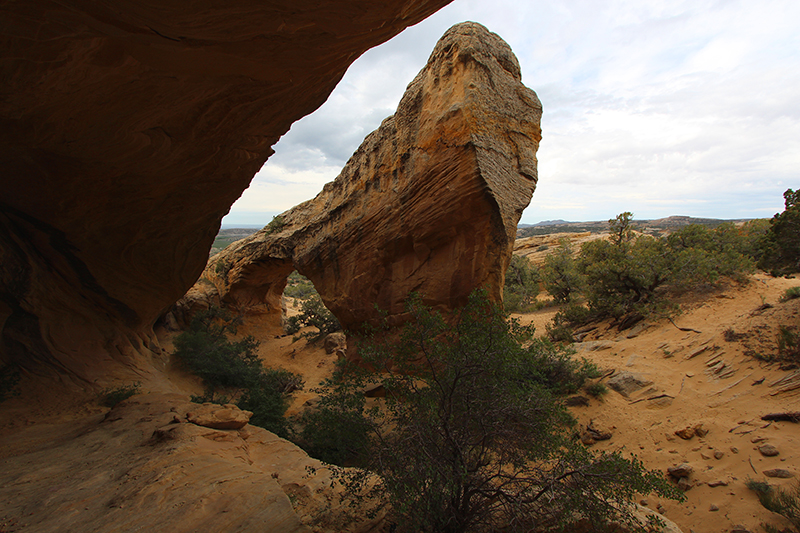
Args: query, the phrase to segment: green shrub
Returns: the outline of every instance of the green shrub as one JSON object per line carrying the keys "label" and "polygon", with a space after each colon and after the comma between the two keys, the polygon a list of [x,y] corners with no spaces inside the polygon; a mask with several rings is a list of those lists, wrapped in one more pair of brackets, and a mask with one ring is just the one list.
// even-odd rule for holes
{"label": "green shrub", "polygon": [[317,333],[305,333],[301,336],[308,338],[310,343],[316,342],[328,334],[341,330],[341,326],[335,316],[327,309],[319,296],[312,296],[303,302],[300,313],[287,319],[285,328],[287,333],[294,334],[304,327],[313,327],[317,329]]}
{"label": "green shrub", "polygon": [[743,280],[754,268],[754,261],[742,252],[740,232],[733,224],[724,224],[713,230],[697,225],[690,225],[664,239],[633,233],[631,213],[624,213],[609,222],[612,237],[609,241],[599,240],[588,242],[582,246],[577,268],[585,276],[587,301],[591,310],[599,317],[607,316],[617,319],[630,314],[645,315],[668,310],[667,297],[669,292],[682,291],[716,283],[720,276]]}
{"label": "green shrub", "polygon": [[587,393],[595,398],[599,398],[608,393],[608,389],[603,383],[595,382],[590,384],[585,387]]}
{"label": "green shrub", "polygon": [[764,243],[764,251],[758,266],[776,275],[783,275],[800,271],[800,190],[787,189],[784,194],[785,208],[783,212],[777,214],[771,219]]}
{"label": "green shrub", "polygon": [[570,302],[576,294],[580,293],[585,285],[584,279],[577,269],[574,251],[569,239],[561,239],[558,249],[545,257],[542,269],[542,279],[545,289],[553,298],[557,302]]}
{"label": "green shrub", "polygon": [[546,331],[549,339],[555,342],[563,342],[570,343],[574,342],[573,329],[590,322],[596,318],[597,313],[578,303],[572,302],[557,312],[554,316],[552,322],[546,326]]}
{"label": "green shrub", "polygon": [[0,368],[0,403],[12,397],[19,396],[20,392],[18,387],[20,376],[19,366],[15,364],[6,364]]}
{"label": "green shrub", "polygon": [[[376,335],[359,344],[359,355],[373,372],[346,363],[328,388],[336,398],[331,400],[326,415],[345,414],[340,423],[328,422],[322,429],[344,425],[359,419],[357,431],[366,435],[351,452],[364,458],[362,466],[379,476],[379,482],[368,486],[363,471],[334,469],[351,496],[357,499],[384,498],[389,504],[393,525],[399,532],[548,531],[566,527],[580,517],[600,525],[615,519],[630,525],[633,531],[647,530],[630,515],[636,495],[655,491],[665,497],[682,498],[659,473],[646,471],[638,460],[615,453],[593,454],[571,436],[574,421],[554,395],[582,383],[581,372],[590,373],[585,364],[570,362],[567,353],[546,342],[530,342],[534,329],[504,319],[503,313],[480,291],[472,295],[467,306],[447,318],[422,305],[420,297],[411,298],[406,307],[412,319],[397,336]],[[381,405],[362,411],[364,386],[380,381],[388,392]]]}
{"label": "green shrub", "polygon": [[800,286],[797,286],[786,289],[786,290],[780,300],[781,302],[785,302],[793,299],[800,298]]}
{"label": "green shrub", "polygon": [[142,384],[138,382],[130,385],[124,385],[111,389],[105,389],[100,393],[101,405],[112,408],[121,402],[135,395],[140,393],[140,385]]}
{"label": "green shrub", "polygon": [[798,334],[796,327],[792,326],[780,325],[777,338],[778,352],[779,356],[785,360],[787,360],[800,363],[800,334]]}
{"label": "green shrub", "polygon": [[228,333],[235,333],[235,322],[227,311],[215,307],[197,314],[192,320],[189,329],[181,333],[175,340],[175,355],[187,369],[202,378],[205,389],[203,396],[193,397],[193,401],[223,403],[234,401],[239,408],[254,412],[249,423],[267,429],[281,436],[288,436],[288,426],[283,416],[287,407],[287,394],[303,386],[299,376],[285,370],[264,368],[256,352],[259,343],[249,336],[237,341],[228,341]]}
{"label": "green shrub", "polygon": [[512,255],[505,277],[505,282],[503,295],[504,307],[507,312],[525,312],[531,309],[539,292],[540,277],[538,271],[530,262],[527,258],[516,255]]}

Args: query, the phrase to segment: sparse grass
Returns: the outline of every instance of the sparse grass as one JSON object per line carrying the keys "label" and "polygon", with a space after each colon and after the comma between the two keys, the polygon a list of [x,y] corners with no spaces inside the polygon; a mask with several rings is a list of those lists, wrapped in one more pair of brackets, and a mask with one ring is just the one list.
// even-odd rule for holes
{"label": "sparse grass", "polygon": [[141,382],[137,382],[129,385],[123,385],[115,388],[105,389],[100,393],[100,404],[106,407],[112,408],[121,402],[139,393]]}
{"label": "sparse grass", "polygon": [[796,286],[790,288],[785,291],[783,296],[780,299],[781,302],[785,302],[793,299],[800,298],[800,286]]}
{"label": "sparse grass", "polygon": [[[796,531],[800,531],[800,482],[795,483],[794,487],[787,490],[777,489],[765,482],[750,479],[746,481],[747,488],[756,492],[760,503],[768,510],[783,516],[792,524]],[[773,528],[772,531],[779,531]]]}

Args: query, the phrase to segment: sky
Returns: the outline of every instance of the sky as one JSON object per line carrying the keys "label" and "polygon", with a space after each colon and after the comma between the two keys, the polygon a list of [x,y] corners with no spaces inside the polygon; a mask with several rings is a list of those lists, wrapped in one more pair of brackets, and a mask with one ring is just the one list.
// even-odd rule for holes
{"label": "sky", "polygon": [[520,61],[524,83],[537,93],[543,105],[538,187],[521,223],[558,219],[574,221],[604,220],[630,210],[638,220],[677,215],[726,219],[770,217],[783,209],[783,191],[800,187],[800,3],[796,0],[491,0],[455,0],[450,5],[381,46],[366,52],[353,64],[322,108],[295,123],[275,146],[275,152],[222,222],[226,226],[268,223],[272,217],[316,195],[326,183],[333,180],[367,134],[394,112],[408,83],[425,64],[436,42],[451,25],[468,20],[479,22],[508,42]]}

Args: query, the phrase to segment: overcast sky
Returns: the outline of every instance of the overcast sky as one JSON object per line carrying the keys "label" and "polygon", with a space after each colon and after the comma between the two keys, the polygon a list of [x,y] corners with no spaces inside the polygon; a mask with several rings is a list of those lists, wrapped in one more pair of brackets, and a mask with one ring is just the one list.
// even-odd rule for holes
{"label": "overcast sky", "polygon": [[364,54],[351,68],[321,109],[297,122],[275,147],[273,155],[223,221],[225,225],[266,224],[275,215],[315,196],[326,182],[333,180],[364,138],[394,111],[407,85],[424,65],[437,40],[451,25],[467,20],[479,21],[508,42],[520,61],[524,83],[537,93],[543,105],[538,187],[520,222],[529,223],[552,219],[603,220],[631,210],[639,220],[674,215],[720,218],[770,217],[783,209],[783,191],[800,186],[800,1],[794,0],[490,0],[456,0],[436,14],[387,43]]}

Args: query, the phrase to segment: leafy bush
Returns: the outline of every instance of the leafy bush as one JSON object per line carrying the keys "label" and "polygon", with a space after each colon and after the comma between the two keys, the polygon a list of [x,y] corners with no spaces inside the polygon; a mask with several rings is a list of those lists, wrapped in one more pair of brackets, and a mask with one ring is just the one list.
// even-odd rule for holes
{"label": "leafy bush", "polygon": [[6,364],[0,368],[0,403],[12,397],[19,396],[20,392],[18,386],[20,378],[20,373],[18,365],[14,364]]}
{"label": "leafy bush", "polygon": [[281,436],[288,436],[288,426],[283,416],[287,407],[286,394],[302,387],[302,382],[299,376],[285,370],[264,368],[256,352],[259,343],[253,338],[248,336],[238,341],[228,341],[228,333],[235,333],[235,323],[227,311],[213,307],[208,310],[197,314],[192,320],[189,329],[180,334],[175,340],[175,354],[189,370],[200,377],[203,381],[205,392],[203,396],[193,397],[193,401],[203,402],[228,403],[235,398],[237,407],[254,412],[249,423],[268,429]]}
{"label": "leafy bush", "polygon": [[569,239],[562,239],[557,250],[545,257],[542,269],[542,279],[545,289],[553,298],[557,302],[570,302],[574,296],[584,288],[584,281],[577,269],[574,251]]}
{"label": "leafy bush", "polygon": [[290,334],[296,334],[301,328],[310,326],[317,328],[317,333],[306,333],[301,335],[309,339],[309,342],[316,342],[328,334],[341,330],[341,326],[335,316],[327,309],[319,296],[314,296],[303,301],[300,314],[287,318],[285,330]]}
{"label": "leafy bush", "polygon": [[775,215],[771,220],[764,244],[764,253],[758,265],[774,275],[782,275],[800,271],[800,190],[787,189],[784,194],[785,206],[784,211]]}
{"label": "leafy bush", "polygon": [[139,393],[141,383],[138,382],[130,385],[123,385],[113,389],[105,389],[100,393],[101,405],[112,408],[121,402]]}
{"label": "leafy bush", "polygon": [[[634,531],[647,530],[630,515],[635,495],[655,491],[665,497],[682,498],[660,474],[646,471],[638,460],[615,453],[592,454],[572,437],[573,419],[553,394],[574,389],[587,365],[570,361],[567,353],[546,342],[530,342],[534,329],[503,319],[503,314],[480,290],[449,320],[421,304],[419,296],[406,303],[411,320],[397,337],[380,335],[359,345],[359,354],[371,371],[345,363],[329,386],[331,398],[321,400],[319,409],[328,416],[345,415],[339,423],[320,424],[322,431],[358,420],[357,432],[363,435],[356,450],[338,449],[336,453],[353,453],[363,458],[363,466],[379,476],[380,482],[368,486],[364,475],[352,470],[336,470],[340,479],[355,498],[386,498],[397,531],[432,532],[503,531],[552,531],[582,518],[599,525],[615,519],[631,525]],[[388,392],[382,404],[362,411],[364,386],[380,382]],[[335,450],[335,438],[326,443]],[[351,444],[338,433],[336,439]]]}
{"label": "leafy bush", "polygon": [[620,317],[631,314],[644,315],[665,309],[667,291],[679,291],[715,283],[721,275],[741,279],[754,269],[754,261],[745,254],[739,230],[731,224],[724,224],[713,230],[697,225],[690,225],[664,238],[636,234],[632,227],[632,215],[626,212],[609,221],[611,236],[609,241],[599,240],[586,243],[582,246],[577,268],[585,276],[586,294],[590,310],[598,316]]}
{"label": "leafy bush", "polygon": [[512,255],[505,277],[504,296],[504,307],[507,312],[524,312],[530,309],[536,298],[539,292],[539,288],[540,278],[538,270],[533,266],[527,258],[520,256]]}
{"label": "leafy bush", "polygon": [[790,490],[776,489],[765,482],[761,482],[753,480],[748,480],[745,485],[757,494],[759,500],[763,507],[770,511],[781,515],[788,519],[791,524],[798,530],[800,530],[800,483],[796,483],[794,487]]}

